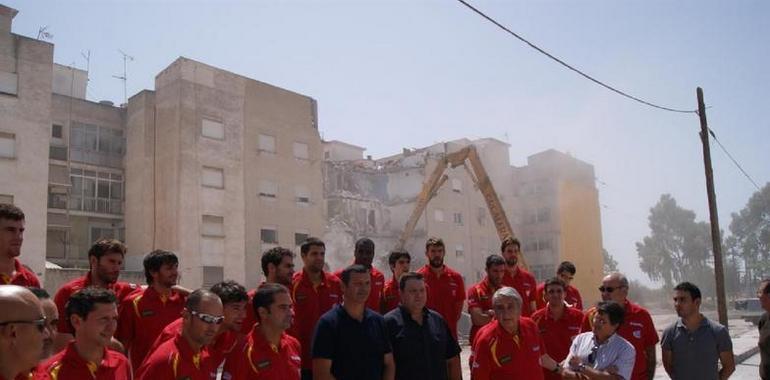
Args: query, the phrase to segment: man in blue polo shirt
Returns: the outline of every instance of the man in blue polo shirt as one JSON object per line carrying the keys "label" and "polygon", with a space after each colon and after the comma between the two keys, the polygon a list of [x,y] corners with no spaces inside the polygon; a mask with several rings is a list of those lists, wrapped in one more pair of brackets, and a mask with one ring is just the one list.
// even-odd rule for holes
{"label": "man in blue polo shirt", "polygon": [[[688,282],[683,282],[674,287],[674,305],[677,313],[680,318],[670,326],[664,330],[662,337],[662,356],[664,367],[669,376],[674,380],[687,379],[710,380],[727,379],[735,369],[735,363],[730,336],[726,328],[720,324],[710,320],[700,313],[701,293],[697,286]],[[718,360],[722,365],[722,370],[718,369]]]}
{"label": "man in blue polo shirt", "polygon": [[425,306],[427,301],[426,286],[421,273],[410,272],[402,275],[399,283],[401,298],[401,305],[384,316],[389,339],[393,349],[393,354],[396,365],[396,380],[461,380],[460,355],[461,349],[451,333],[447,324],[441,315]]}
{"label": "man in blue polo shirt", "polygon": [[362,265],[354,264],[342,271],[341,276],[344,300],[342,305],[337,305],[321,317],[316,327],[312,345],[313,373],[313,380],[394,380],[395,370],[391,346],[388,341],[383,317],[366,307],[371,285],[371,280],[368,269]]}

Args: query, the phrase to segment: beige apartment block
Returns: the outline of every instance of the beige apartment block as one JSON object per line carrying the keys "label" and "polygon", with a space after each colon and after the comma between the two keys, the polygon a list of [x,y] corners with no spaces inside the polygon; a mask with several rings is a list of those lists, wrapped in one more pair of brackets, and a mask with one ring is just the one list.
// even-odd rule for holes
{"label": "beige apartment block", "polygon": [[53,44],[11,33],[12,21],[18,11],[0,4],[0,202],[10,202],[23,209],[26,217],[26,229],[21,261],[42,277],[44,272],[47,216],[46,199],[48,183],[48,155],[51,126],[51,96],[53,65]]}
{"label": "beige apartment block", "polygon": [[[316,116],[316,102],[311,98],[184,58],[179,58],[157,76],[155,91],[143,91],[131,98],[128,105],[127,204],[127,243],[141,252],[157,248],[174,250],[180,255],[183,283],[191,286],[208,285],[227,277],[254,288],[262,278],[259,260],[262,252],[277,245],[293,248],[310,235],[320,236],[323,231],[322,190],[321,177],[322,151]],[[139,256],[127,259],[130,266],[138,266]]]}

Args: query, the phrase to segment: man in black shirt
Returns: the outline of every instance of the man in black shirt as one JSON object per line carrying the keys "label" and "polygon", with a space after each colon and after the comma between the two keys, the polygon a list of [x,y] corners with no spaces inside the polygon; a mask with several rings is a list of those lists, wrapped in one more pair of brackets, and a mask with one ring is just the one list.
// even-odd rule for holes
{"label": "man in black shirt", "polygon": [[401,276],[399,285],[401,296],[401,306],[385,314],[385,321],[387,332],[393,351],[394,360],[396,364],[396,380],[461,380],[460,355],[461,350],[443,318],[436,312],[429,309],[425,306],[427,300],[426,287],[422,274],[410,272]]}
{"label": "man in black shirt", "polygon": [[387,339],[383,317],[367,308],[366,304],[371,286],[369,270],[361,265],[355,264],[348,267],[341,273],[342,287],[344,303],[336,306],[321,317],[316,327],[312,345],[313,373],[313,380],[394,380],[395,368],[391,347]]}

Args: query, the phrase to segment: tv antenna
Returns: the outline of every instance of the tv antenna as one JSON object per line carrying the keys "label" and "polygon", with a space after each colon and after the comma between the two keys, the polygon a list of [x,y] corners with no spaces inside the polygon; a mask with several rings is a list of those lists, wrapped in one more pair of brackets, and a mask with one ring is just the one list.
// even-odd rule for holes
{"label": "tv antenna", "polygon": [[47,31],[48,27],[47,25],[45,26],[41,26],[39,29],[37,39],[40,40],[49,40],[51,39],[55,36]]}
{"label": "tv antenna", "polygon": [[113,75],[114,78],[118,79],[123,81],[124,99],[124,104],[127,104],[127,61],[133,61],[134,57],[129,55],[118,48],[119,53],[123,56],[124,69],[122,76]]}

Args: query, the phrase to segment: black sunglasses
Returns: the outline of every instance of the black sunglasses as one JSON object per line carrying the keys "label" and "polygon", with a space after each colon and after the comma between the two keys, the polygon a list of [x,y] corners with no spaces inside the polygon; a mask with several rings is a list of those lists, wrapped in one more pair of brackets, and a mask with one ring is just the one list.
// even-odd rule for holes
{"label": "black sunglasses", "polygon": [[597,289],[601,292],[613,293],[611,292],[613,292],[617,289],[623,288],[625,286],[613,287],[608,287],[602,286]]}
{"label": "black sunglasses", "polygon": [[36,328],[37,326],[38,331],[42,333],[46,328],[47,326],[46,321],[46,317],[44,316],[39,319],[35,320],[30,320],[32,321],[26,320],[27,321],[22,320],[2,322],[1,321],[0,326],[3,326],[11,324],[31,324],[35,325]]}
{"label": "black sunglasses", "polygon": [[191,311],[190,313],[202,321],[208,324],[215,324],[217,325],[222,323],[224,319],[224,316],[214,316],[209,314],[197,312],[198,311]]}

